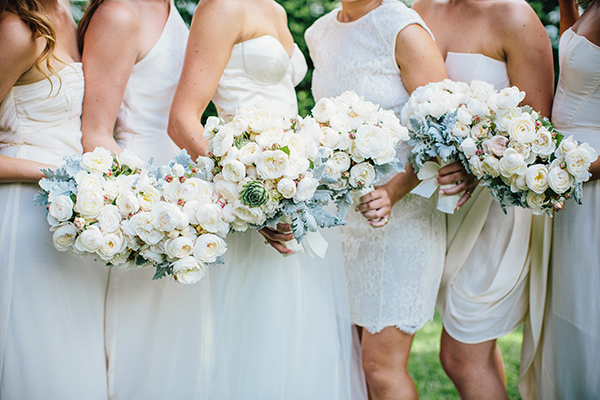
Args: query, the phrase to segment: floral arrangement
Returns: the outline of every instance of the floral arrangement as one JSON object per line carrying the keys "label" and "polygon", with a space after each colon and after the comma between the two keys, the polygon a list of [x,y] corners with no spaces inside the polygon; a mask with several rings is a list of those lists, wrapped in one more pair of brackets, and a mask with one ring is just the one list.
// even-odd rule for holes
{"label": "floral arrangement", "polygon": [[302,132],[297,118],[287,119],[279,116],[267,108],[246,107],[239,110],[229,123],[215,117],[210,117],[205,125],[204,138],[207,142],[207,157],[199,157],[199,163],[203,164],[209,178],[214,184],[216,193],[224,200],[223,217],[235,231],[245,231],[248,227],[260,229],[266,226],[275,228],[279,221],[289,222],[298,244],[308,232],[315,232],[318,228],[330,227],[343,224],[342,220],[327,212],[324,207],[330,199],[329,193],[318,189],[324,166],[320,167],[323,157],[317,142],[310,136]]}
{"label": "floral arrangement", "polygon": [[348,91],[335,98],[324,98],[318,101],[312,111],[312,118],[305,119],[302,123],[302,131],[313,138],[324,151],[325,160],[322,180],[326,189],[332,191],[339,209],[338,216],[343,218],[352,202],[352,194],[359,197],[372,189],[374,184],[383,176],[396,172],[404,172],[403,165],[396,152],[400,143],[409,140],[408,132],[392,111],[381,109],[378,105],[365,100],[354,92]]}
{"label": "floral arrangement", "polygon": [[148,167],[130,151],[125,150],[118,156],[103,148],[98,148],[92,152],[66,158],[63,166],[55,171],[44,170],[47,177],[39,181],[42,191],[35,197],[36,204],[45,205],[48,210],[47,218],[53,232],[54,246],[60,251],[70,251],[79,255],[92,254],[107,264],[126,269],[139,268],[152,266],[156,268],[154,280],[170,274],[180,283],[195,283],[204,276],[206,266],[220,261],[226,250],[226,244],[222,238],[229,231],[229,226],[222,218],[222,210],[212,184],[203,179],[203,173],[193,164],[185,151],[178,155],[167,165],[153,167],[150,160]]}
{"label": "floral arrangement", "polygon": [[[409,123],[411,134],[409,159],[417,171],[426,170],[431,158],[437,158],[442,164],[458,160],[486,186],[503,208],[514,206],[528,208],[534,213],[562,209],[565,200],[571,197],[580,202],[583,182],[589,179],[589,166],[596,158],[596,152],[587,144],[579,144],[570,138],[564,139],[562,135],[554,130],[550,122],[528,107],[518,107],[526,94],[513,86],[497,92],[491,84],[476,80],[469,84],[445,80],[426,85],[415,90],[402,111],[401,118],[404,123]],[[457,195],[443,209],[447,212],[452,212],[458,200]]]}

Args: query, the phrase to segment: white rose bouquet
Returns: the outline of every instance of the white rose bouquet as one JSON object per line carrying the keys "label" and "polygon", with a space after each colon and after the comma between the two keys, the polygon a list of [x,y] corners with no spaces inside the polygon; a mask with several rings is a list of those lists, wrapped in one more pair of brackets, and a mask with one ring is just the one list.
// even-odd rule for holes
{"label": "white rose bouquet", "polygon": [[274,228],[280,220],[290,222],[294,236],[299,244],[308,232],[314,232],[319,228],[335,226],[345,223],[324,210],[324,206],[329,200],[328,193],[317,190],[321,172],[314,169],[321,159],[317,142],[311,137],[300,133],[298,120],[280,117],[266,108],[247,107],[239,110],[230,122],[225,122],[215,117],[210,117],[205,124],[204,139],[208,141],[207,156],[198,158],[198,162],[204,166],[208,175],[215,186],[215,191],[224,203],[223,218],[236,231],[244,231],[249,227],[260,229],[266,226]]}
{"label": "white rose bouquet", "polygon": [[352,202],[352,193],[359,197],[372,189],[379,178],[394,172],[404,172],[403,165],[396,153],[399,144],[409,139],[408,131],[400,122],[392,111],[382,109],[376,104],[366,101],[354,92],[348,91],[335,98],[324,98],[318,101],[312,111],[312,118],[303,119],[301,130],[321,147],[325,159],[322,180],[326,188],[332,192],[338,206],[338,216],[343,218]]}
{"label": "white rose bouquet", "polygon": [[584,182],[590,178],[589,165],[598,158],[595,151],[588,143],[579,143],[571,137],[565,138],[553,128],[552,124],[529,107],[524,107],[508,110],[498,109],[493,129],[488,136],[474,140],[474,147],[468,154],[468,169],[488,187],[492,195],[503,207],[518,206],[529,209],[535,214],[542,214],[545,210],[550,216],[552,210],[561,210],[566,200],[572,197],[580,204]]}
{"label": "white rose bouquet", "polygon": [[36,197],[36,203],[47,207],[54,244],[59,251],[70,251],[78,255],[93,254],[107,264],[127,269],[151,266],[156,267],[155,280],[171,274],[180,283],[195,283],[204,276],[206,266],[220,261],[227,248],[222,238],[229,231],[229,225],[221,218],[222,210],[212,184],[203,179],[202,172],[192,164],[188,154],[183,152],[172,160],[169,165],[153,167],[151,163],[146,167],[143,162],[127,149],[118,156],[100,147],[92,152],[67,158],[65,164],[56,171],[45,170],[46,177],[40,181],[41,191]]}

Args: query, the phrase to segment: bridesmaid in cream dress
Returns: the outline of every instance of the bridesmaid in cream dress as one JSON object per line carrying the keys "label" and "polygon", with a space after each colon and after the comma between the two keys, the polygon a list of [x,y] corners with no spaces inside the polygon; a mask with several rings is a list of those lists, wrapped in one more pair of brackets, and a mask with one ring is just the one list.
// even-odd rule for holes
{"label": "bridesmaid in cream dress", "polygon": [[[79,43],[82,49],[83,68],[86,76],[86,89],[83,105],[82,126],[84,150],[91,151],[98,145],[119,153],[124,149],[130,150],[145,161],[153,157],[155,165],[167,163],[179,150],[169,137],[167,131],[168,117],[177,82],[181,73],[188,34],[188,29],[171,0],[136,1],[132,0],[93,0],[79,25]],[[197,284],[186,286],[165,278],[152,282],[154,268],[127,271],[111,268],[106,297],[106,347],[108,367],[108,388],[111,399],[200,399],[206,386],[201,380],[204,361],[208,354],[203,347],[207,342],[203,329],[208,329],[208,314],[210,307],[208,276]]]}
{"label": "bridesmaid in cream dress", "polygon": [[[584,184],[582,205],[570,204],[554,217],[550,286],[546,309],[541,350],[538,354],[539,364],[535,364],[536,391],[528,392],[527,399],[571,399],[590,400],[600,398],[600,303],[598,297],[600,289],[600,231],[598,227],[600,216],[600,159],[592,164],[590,181]],[[567,136],[573,135],[575,139],[589,143],[600,155],[600,1],[585,2],[590,6],[581,17],[570,28],[566,18],[561,23],[561,28],[566,29],[561,36],[559,50],[560,73],[552,116],[556,128]],[[567,17],[569,9],[575,10],[575,0],[564,0],[561,5],[562,16]]]}
{"label": "bridesmaid in cream dress", "polygon": [[[495,340],[512,331],[525,320],[528,311],[530,279],[539,275],[537,268],[530,273],[531,260],[539,257],[530,250],[530,242],[542,238],[531,233],[533,217],[529,211],[516,207],[508,209],[506,216],[484,187],[478,187],[473,191],[472,199],[454,214],[447,217],[448,229],[446,261],[437,304],[443,316],[444,329],[441,340],[441,359],[443,367],[456,386],[462,399],[506,399],[505,377],[501,354]],[[413,6],[421,15],[432,31],[445,59],[449,78],[460,81],[483,80],[493,84],[497,90],[514,84],[527,94],[522,104],[528,104],[545,116],[549,116],[552,102],[553,76],[552,55],[550,42],[543,26],[531,8],[525,1],[441,0],[418,0]],[[536,245],[536,251],[544,248]]]}
{"label": "bridesmaid in cream dress", "polygon": [[44,207],[34,206],[33,197],[39,189],[37,182],[44,176],[39,168],[55,168],[63,164],[62,157],[82,153],[80,119],[84,85],[79,53],[76,42],[76,25],[72,18],[68,0],[9,0],[0,3],[0,398],[37,400],[50,399],[76,400],[81,399],[100,400],[107,399],[103,325],[104,302],[107,282],[107,269],[90,258],[81,258],[55,250]]}

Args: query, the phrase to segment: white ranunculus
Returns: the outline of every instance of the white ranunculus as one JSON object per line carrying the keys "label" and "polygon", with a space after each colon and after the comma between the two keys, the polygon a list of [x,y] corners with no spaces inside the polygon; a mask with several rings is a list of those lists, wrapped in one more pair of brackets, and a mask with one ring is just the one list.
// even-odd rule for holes
{"label": "white ranunculus", "polygon": [[528,113],[524,113],[519,116],[512,119],[508,128],[508,132],[511,139],[521,143],[530,143],[534,141],[536,137],[535,121],[531,117]]}
{"label": "white ranunculus", "polygon": [[194,246],[194,241],[190,237],[182,236],[173,239],[169,239],[165,241],[165,253],[169,258],[174,259],[180,259],[188,256],[192,253]]}
{"label": "white ranunculus", "polygon": [[256,165],[258,176],[264,179],[275,179],[281,177],[288,167],[288,156],[282,150],[275,150],[273,151],[265,151],[259,154]]}
{"label": "white ranunculus", "polygon": [[189,224],[189,219],[176,205],[162,201],[160,201],[153,204],[151,211],[154,221],[156,229],[166,232],[176,229],[182,229]]}
{"label": "white ranunculus", "polygon": [[201,227],[208,231],[213,233],[217,233],[227,229],[224,222],[221,217],[222,208],[216,204],[209,203],[205,204],[201,204],[197,207],[196,214],[196,219]]}
{"label": "white ranunculus", "polygon": [[77,233],[78,229],[75,225],[69,222],[64,222],[57,225],[52,228],[54,230],[52,238],[53,243],[55,248],[60,251],[65,251],[69,249],[77,239]]}
{"label": "white ranunculus", "polygon": [[574,176],[577,181],[585,182],[589,180],[590,176],[589,169],[591,163],[597,159],[597,155],[594,149],[587,143],[583,143],[578,147],[568,152],[565,157],[567,171]]}
{"label": "white ranunculus", "polygon": [[103,242],[96,252],[101,259],[105,261],[111,261],[114,256],[123,251],[125,247],[125,243],[121,234],[118,232],[116,233],[109,233],[104,235]]}
{"label": "white ranunculus", "polygon": [[203,234],[198,237],[194,246],[193,253],[194,257],[204,262],[209,263],[215,262],[217,258],[225,253],[227,249],[227,245],[225,241],[217,235],[211,234]]}
{"label": "white ranunculus", "polygon": [[56,222],[51,225],[56,225],[60,222],[68,220],[72,217],[73,213],[73,208],[74,204],[70,197],[65,195],[59,195],[54,198],[48,209],[48,216],[52,218]]}
{"label": "white ranunculus", "polygon": [[92,225],[80,233],[75,242],[74,247],[78,250],[82,252],[86,252],[93,253],[101,247],[104,242],[104,237],[98,226]]}
{"label": "white ranunculus", "polygon": [[370,163],[364,162],[363,163],[355,164],[350,170],[349,184],[355,188],[366,188],[371,186],[375,178],[375,171],[373,167]]}
{"label": "white ranunculus", "polygon": [[543,157],[548,157],[554,153],[556,146],[551,134],[545,127],[541,127],[536,131],[536,136],[534,140],[531,145],[531,148],[533,152]]}
{"label": "white ranunculus", "polygon": [[118,157],[122,164],[127,166],[133,170],[138,170],[143,168],[145,163],[136,155],[128,149],[124,149]]}
{"label": "white ranunculus", "polygon": [[277,186],[277,190],[283,195],[283,197],[288,199],[293,197],[295,194],[297,189],[295,181],[291,179],[287,178],[283,178],[278,182]]}
{"label": "white ranunculus", "polygon": [[246,177],[246,168],[245,164],[240,161],[236,160],[226,160],[222,165],[222,173],[225,180],[232,182],[238,182]]}
{"label": "white ranunculus", "polygon": [[260,225],[264,223],[266,217],[263,211],[260,207],[255,207],[251,208],[243,204],[242,204],[240,200],[236,200],[233,206],[234,207],[233,211],[236,217],[248,223],[256,225]]}
{"label": "white ranunculus", "polygon": [[209,116],[211,117],[208,117],[206,122],[204,126],[203,139],[206,141],[213,139],[216,133],[218,127],[220,123],[221,122],[219,118],[214,116]]}
{"label": "white ranunculus", "polygon": [[312,110],[312,113],[316,121],[320,123],[327,123],[334,114],[336,113],[337,109],[336,105],[332,99],[326,98],[322,98],[317,102]]}
{"label": "white ranunculus", "polygon": [[234,203],[239,196],[238,186],[236,183],[230,182],[223,180],[219,180],[215,185],[215,189],[218,194],[225,199],[229,203]]}
{"label": "white ranunculus", "polygon": [[220,157],[224,156],[229,150],[233,144],[234,140],[234,136],[231,130],[224,127],[215,135],[212,144],[212,152],[215,156]]}
{"label": "white ranunculus", "polygon": [[293,197],[295,202],[308,201],[313,197],[316,190],[319,184],[318,180],[313,178],[312,174],[308,173],[297,183],[296,192]]}
{"label": "white ranunculus", "polygon": [[172,264],[173,270],[173,275],[175,279],[179,282],[183,284],[191,284],[195,283],[199,281],[204,277],[206,273],[205,266],[198,260],[192,256],[188,256],[178,260]]}
{"label": "white ranunculus", "polygon": [[106,233],[109,232],[109,233],[116,232],[119,228],[121,223],[122,217],[118,207],[113,205],[105,205],[100,211],[98,218],[98,222],[101,230]]}
{"label": "white ranunculus", "polygon": [[133,192],[129,191],[128,192],[124,192],[118,196],[116,200],[116,204],[120,212],[124,215],[128,215],[132,214],[136,212],[140,209],[140,202],[137,196]]}
{"label": "white ranunculus", "polygon": [[100,210],[104,205],[105,200],[103,192],[100,190],[92,189],[80,191],[77,193],[76,202],[73,209],[83,217],[88,219],[92,219],[97,217]]}
{"label": "white ranunculus", "polygon": [[504,150],[504,155],[500,159],[498,165],[500,173],[505,177],[509,178],[515,175],[524,175],[527,171],[527,166],[521,155],[513,149],[509,149]]}
{"label": "white ranunculus", "polygon": [[482,169],[485,174],[489,174],[493,177],[498,177],[500,174],[499,165],[499,161],[496,157],[489,155],[488,155],[483,158],[482,163]]}
{"label": "white ranunculus", "polygon": [[465,154],[466,157],[470,158],[475,155],[477,151],[477,147],[474,140],[469,137],[465,139],[461,143],[460,147],[461,151]]}
{"label": "white ranunculus", "polygon": [[111,152],[101,147],[97,147],[93,152],[88,152],[83,154],[81,159],[80,166],[85,170],[89,172],[100,173],[107,173],[111,169],[113,162],[113,157]]}
{"label": "white ranunculus", "polygon": [[561,194],[569,190],[573,186],[574,180],[572,176],[565,170],[561,169],[561,168],[557,166],[550,169],[548,176],[549,185],[552,190],[557,194]]}
{"label": "white ranunculus", "polygon": [[543,194],[546,190],[548,188],[549,182],[548,170],[546,166],[541,164],[535,164],[528,167],[525,175],[527,187],[534,192],[538,194]]}
{"label": "white ranunculus", "polygon": [[532,191],[529,191],[526,198],[527,204],[531,212],[535,215],[539,215],[543,214],[543,206],[545,202],[545,197]]}

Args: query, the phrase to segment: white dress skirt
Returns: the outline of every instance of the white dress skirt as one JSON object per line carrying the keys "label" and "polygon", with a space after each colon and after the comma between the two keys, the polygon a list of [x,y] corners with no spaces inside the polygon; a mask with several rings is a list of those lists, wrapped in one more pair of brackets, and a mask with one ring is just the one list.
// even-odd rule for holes
{"label": "white dress skirt", "polygon": [[[260,400],[342,400],[367,399],[357,351],[353,352],[346,285],[339,240],[334,227],[322,233],[329,243],[325,259],[314,258],[306,253],[283,256],[266,244],[262,235],[251,229],[242,233],[230,233],[227,238],[228,247],[224,265],[215,266],[211,272],[213,322],[211,367],[207,370],[210,399]],[[273,36],[261,36],[235,45],[213,99],[221,117],[227,120],[240,107],[255,105],[268,107],[284,116],[296,116],[297,108],[294,86],[304,77],[307,68],[302,54],[296,46],[291,56]]]}
{"label": "white dress skirt", "polygon": [[[107,398],[104,340],[104,305],[108,273],[108,268],[89,257],[78,257],[70,253],[59,252],[54,247],[44,207],[34,206],[33,197],[40,189],[36,183],[1,183],[0,191],[0,399],[19,399],[37,400],[52,399],[77,400],[81,399],[102,400]],[[82,153],[80,122],[84,85],[81,63],[74,63],[63,68],[58,74],[34,83],[13,87],[0,104],[0,154],[21,159],[33,160],[59,167],[63,162],[62,157]]]}

